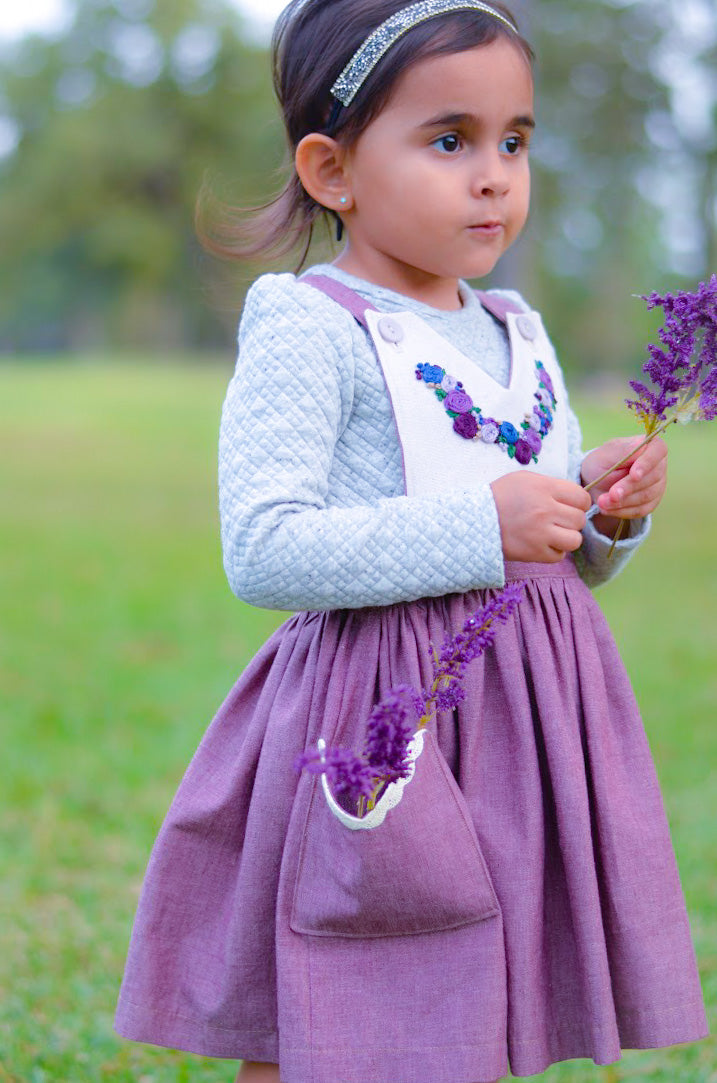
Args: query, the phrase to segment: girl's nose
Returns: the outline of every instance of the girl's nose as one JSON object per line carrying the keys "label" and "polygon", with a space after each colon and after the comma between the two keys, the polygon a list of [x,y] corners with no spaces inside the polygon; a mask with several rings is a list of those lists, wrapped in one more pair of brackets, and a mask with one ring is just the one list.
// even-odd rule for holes
{"label": "girl's nose", "polygon": [[493,154],[483,154],[476,162],[472,177],[472,191],[475,196],[504,196],[509,189],[509,172],[503,157],[498,153]]}

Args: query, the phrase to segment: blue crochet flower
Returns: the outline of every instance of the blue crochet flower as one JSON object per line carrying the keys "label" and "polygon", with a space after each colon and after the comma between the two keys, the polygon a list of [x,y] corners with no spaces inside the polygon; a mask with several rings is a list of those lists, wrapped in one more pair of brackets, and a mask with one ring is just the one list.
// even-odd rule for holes
{"label": "blue crochet flower", "polygon": [[445,370],[439,366],[433,365],[425,364],[420,366],[423,379],[427,384],[438,384],[440,385],[445,375]]}
{"label": "blue crochet flower", "polygon": [[511,444],[515,444],[519,438],[519,434],[516,428],[509,422],[503,422],[500,426],[500,434],[507,443]]}

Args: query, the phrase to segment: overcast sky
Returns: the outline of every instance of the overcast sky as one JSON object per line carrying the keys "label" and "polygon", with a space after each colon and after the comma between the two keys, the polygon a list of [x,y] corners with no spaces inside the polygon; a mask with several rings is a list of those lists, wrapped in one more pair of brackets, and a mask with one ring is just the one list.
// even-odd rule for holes
{"label": "overcast sky", "polygon": [[[24,0],[20,3],[15,0],[0,0],[0,37],[15,37],[29,30],[52,31],[55,27],[60,26],[67,11],[65,0]],[[269,28],[277,15],[285,5],[288,0],[230,0],[251,17],[261,27]]]}

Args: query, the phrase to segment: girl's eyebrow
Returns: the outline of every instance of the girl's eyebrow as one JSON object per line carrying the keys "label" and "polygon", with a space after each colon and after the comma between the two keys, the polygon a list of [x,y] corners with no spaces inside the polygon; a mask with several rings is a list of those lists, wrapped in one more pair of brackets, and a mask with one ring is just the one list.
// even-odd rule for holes
{"label": "girl's eyebrow", "polygon": [[[437,127],[466,126],[476,125],[480,123],[480,119],[474,115],[469,113],[456,112],[441,114],[436,116],[420,124],[418,128],[423,129]],[[534,117],[529,114],[515,116],[507,123],[506,128],[525,128],[534,129],[536,125]]]}

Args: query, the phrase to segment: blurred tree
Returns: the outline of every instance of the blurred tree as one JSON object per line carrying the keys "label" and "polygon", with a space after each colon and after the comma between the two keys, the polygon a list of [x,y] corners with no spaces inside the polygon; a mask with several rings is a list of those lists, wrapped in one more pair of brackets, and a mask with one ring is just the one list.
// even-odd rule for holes
{"label": "blurred tree", "polygon": [[554,327],[564,362],[590,372],[636,366],[642,355],[651,320],[633,295],[680,284],[681,275],[693,282],[717,269],[717,12],[711,0],[528,0],[538,57],[538,129],[534,146],[535,201],[530,230],[534,245],[533,259],[526,264],[526,291]]}
{"label": "blurred tree", "polygon": [[[60,38],[30,37],[0,54],[0,350],[47,348],[231,346],[247,270],[223,273],[200,251],[193,234],[193,204],[205,170],[214,179],[218,194],[235,203],[262,202],[273,193],[272,174],[284,157],[282,128],[273,102],[266,50],[249,40],[242,20],[226,0],[75,0],[73,23]],[[713,0],[514,0],[538,53],[538,127],[534,147],[535,194],[527,238],[499,267],[496,281],[518,286],[546,315],[566,366],[589,372],[638,365],[650,320],[634,294],[695,281],[717,267],[717,14]],[[220,296],[214,288],[225,279],[228,287]]]}
{"label": "blurred tree", "polygon": [[[281,158],[281,129],[271,99],[264,49],[243,42],[243,25],[234,8],[218,0],[82,0],[68,32],[56,41],[33,36],[6,50],[0,61],[0,109],[17,140],[0,164],[0,279],[5,283],[0,299],[0,345],[14,350],[41,346],[79,348],[110,342],[124,347],[217,344],[227,342],[227,333],[207,302],[198,268],[203,263],[193,233],[193,204],[205,169],[224,177],[237,201],[260,199],[266,176]],[[225,318],[235,324],[236,310]]]}

